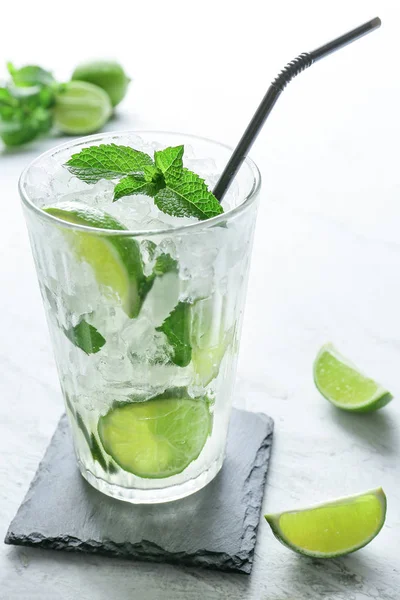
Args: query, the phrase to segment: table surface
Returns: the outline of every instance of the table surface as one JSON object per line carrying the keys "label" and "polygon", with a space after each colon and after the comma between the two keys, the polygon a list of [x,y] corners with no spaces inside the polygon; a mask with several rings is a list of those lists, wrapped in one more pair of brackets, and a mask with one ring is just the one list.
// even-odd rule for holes
{"label": "table surface", "polygon": [[[272,463],[265,494],[264,511],[277,511],[383,486],[389,499],[386,527],[370,546],[348,557],[324,562],[301,558],[277,543],[264,521],[260,525],[253,572],[250,577],[174,567],[0,546],[0,599],[64,600],[155,599],[176,600],[246,599],[253,600],[396,600],[400,586],[400,460],[400,316],[400,208],[398,158],[400,88],[398,58],[398,9],[395,2],[378,2],[385,27],[305,71],[283,94],[251,153],[262,170],[263,186],[248,293],[235,396],[237,407],[269,413],[277,422]],[[135,82],[108,129],[163,129],[190,132],[235,144],[270,81],[288,60],[375,16],[378,3],[368,0],[338,1],[330,4],[309,0],[297,3],[248,0],[239,4],[221,0],[155,2],[138,6],[114,0],[112,15],[106,15],[97,4],[72,1],[57,18],[52,3],[45,1],[7,6],[8,19],[19,27],[3,27],[0,53],[19,64],[29,61],[56,68],[59,78],[67,77],[72,66],[86,56],[113,55],[124,61]],[[20,170],[36,155],[60,141],[55,137],[35,143],[23,152],[0,151],[3,226],[0,238],[0,398],[0,538],[4,534],[25,493],[63,408],[16,185]],[[320,397],[312,381],[312,362],[321,344],[330,341],[393,392],[395,400],[379,413],[361,416],[340,413]]]}

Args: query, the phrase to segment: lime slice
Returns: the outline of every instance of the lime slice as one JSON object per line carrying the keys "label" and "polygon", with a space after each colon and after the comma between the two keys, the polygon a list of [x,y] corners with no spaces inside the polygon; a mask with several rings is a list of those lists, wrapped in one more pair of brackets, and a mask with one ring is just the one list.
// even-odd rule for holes
{"label": "lime slice", "polygon": [[162,396],[143,402],[126,403],[115,406],[104,416],[99,419],[98,430],[101,441],[105,450],[122,469],[143,478],[166,478],[180,473],[199,456],[211,432],[212,420],[207,399],[202,398],[177,397]]}
{"label": "lime slice", "polygon": [[[139,247],[134,239],[126,237],[106,236],[78,231],[68,231],[66,233],[79,259],[90,264],[94,271],[98,283],[103,286],[107,294],[119,298],[126,313],[132,318],[137,316],[145,296],[149,289],[143,270]],[[112,216],[98,209],[76,202],[64,202],[52,207],[45,207],[44,211],[67,222],[97,228],[112,230],[126,230],[124,226]]]}
{"label": "lime slice", "polygon": [[95,132],[103,127],[111,115],[112,111],[112,107],[110,99],[108,95],[102,88],[87,82],[79,81],[72,81],[63,85],[57,95],[53,112],[54,122],[60,131],[72,135],[83,135]]}
{"label": "lime slice", "polygon": [[222,360],[231,341],[232,336],[228,334],[223,339],[219,345],[210,347],[202,348],[194,346],[192,348],[192,359],[194,370],[201,385],[206,386],[214,379],[218,376]]}
{"label": "lime slice", "polygon": [[332,558],[353,552],[365,546],[377,536],[384,524],[386,513],[386,497],[384,491],[380,488],[363,494],[337,500],[309,508],[265,516],[276,538],[287,547],[301,554],[321,558]]}
{"label": "lime slice", "polygon": [[222,360],[233,338],[233,330],[225,331],[223,317],[224,313],[223,308],[216,299],[207,297],[197,300],[192,307],[192,321],[191,334],[192,360],[193,366],[196,376],[196,382],[203,386],[207,386],[212,380],[218,376]]}
{"label": "lime slice", "polygon": [[320,393],[335,406],[346,411],[361,412],[370,412],[383,407],[392,400],[392,396],[388,391],[375,381],[366,377],[349,361],[339,354],[330,343],[321,348],[314,362],[314,381]]}

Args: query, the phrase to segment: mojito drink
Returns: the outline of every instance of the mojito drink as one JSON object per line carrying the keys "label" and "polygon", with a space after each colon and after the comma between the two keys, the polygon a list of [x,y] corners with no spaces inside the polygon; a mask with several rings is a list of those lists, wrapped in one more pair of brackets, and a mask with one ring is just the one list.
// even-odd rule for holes
{"label": "mojito drink", "polygon": [[[214,142],[177,134],[142,132],[91,137],[63,146],[38,158],[21,176],[20,188],[61,384],[80,471],[93,486],[110,496],[137,503],[165,502],[193,493],[208,483],[222,467],[229,420],[259,186],[259,172],[251,160],[246,161],[219,209],[205,199],[203,205],[189,194],[198,188],[191,182],[180,195],[176,192],[181,175],[173,170],[181,159],[186,177],[193,171],[211,190],[230,155],[230,150]],[[92,161],[94,175],[87,175],[85,163],[71,160],[85,149],[113,147],[131,148],[156,159],[123,177]],[[182,158],[174,162],[163,149],[183,144]],[[171,209],[170,204],[189,201]],[[91,150],[90,161],[97,154]]]}

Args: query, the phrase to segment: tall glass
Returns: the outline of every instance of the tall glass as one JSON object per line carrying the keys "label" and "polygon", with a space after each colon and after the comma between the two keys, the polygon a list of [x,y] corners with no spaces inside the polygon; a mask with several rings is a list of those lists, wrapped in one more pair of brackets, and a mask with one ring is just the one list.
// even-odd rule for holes
{"label": "tall glass", "polygon": [[[195,492],[212,480],[222,467],[229,421],[260,182],[259,170],[251,160],[245,160],[225,201],[225,213],[211,219],[198,222],[165,217],[162,223],[152,216],[151,198],[129,197],[112,204],[111,181],[89,185],[72,176],[62,165],[83,147],[107,143],[127,145],[149,152],[155,148],[185,144],[185,165],[196,171],[196,165],[216,172],[208,177],[211,185],[227,162],[232,150],[214,141],[181,134],[157,132],[137,132],[92,136],[60,146],[36,159],[21,175],[20,191],[64,399],[80,471],[90,484],[105,494],[134,503],[154,503],[174,500]],[[109,213],[122,222],[140,206],[150,213],[136,229],[108,229],[68,222],[55,211],[49,214],[42,207],[55,207],[66,200]],[[144,290],[140,305],[131,302],[138,289]],[[132,264],[140,260],[140,282],[132,270]]]}

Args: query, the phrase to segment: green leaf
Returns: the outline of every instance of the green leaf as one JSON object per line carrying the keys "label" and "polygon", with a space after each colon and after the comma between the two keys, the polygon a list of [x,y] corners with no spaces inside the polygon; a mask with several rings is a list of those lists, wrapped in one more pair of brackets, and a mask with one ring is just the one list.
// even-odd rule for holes
{"label": "green leaf", "polygon": [[15,68],[12,63],[8,63],[7,67],[13,81],[16,86],[32,86],[36,85],[43,86],[52,86],[55,82],[53,75],[48,71],[36,65],[28,65],[19,69]]}
{"label": "green leaf", "polygon": [[191,359],[192,350],[190,342],[190,327],[191,311],[190,304],[183,302],[179,302],[175,308],[165,320],[161,326],[155,329],[164,333],[173,349],[172,361],[177,365],[181,367],[185,367],[190,363]]}
{"label": "green leaf", "polygon": [[[150,276],[148,276],[143,284],[143,292],[145,297],[151,288],[154,283],[156,277],[161,277],[167,273],[178,272],[178,262],[170,255],[166,253],[161,253],[156,259],[153,271]],[[152,241],[148,240],[147,243],[147,250],[151,258],[153,257],[157,246]]]}
{"label": "green leaf", "polygon": [[94,434],[89,432],[79,412],[75,415],[78,427],[80,428],[83,434],[88,446],[92,456],[93,460],[98,462],[105,472],[107,469],[107,464],[101,449],[97,440]]}
{"label": "green leaf", "polygon": [[142,177],[127,176],[120,181],[115,187],[114,192],[113,202],[114,202],[125,196],[143,194],[148,195],[153,197],[156,192],[156,188],[153,183],[147,181]]}
{"label": "green leaf", "polygon": [[166,175],[166,187],[158,192],[154,199],[157,206],[161,211],[176,217],[196,217],[201,220],[209,219],[224,212],[220,204],[213,194],[209,190],[203,179],[196,174],[184,168],[179,179],[168,180]]}
{"label": "green leaf", "polygon": [[155,164],[149,155],[129,147],[112,144],[103,144],[98,146],[93,146],[83,149],[78,153],[73,155],[64,166],[73,174],[87,183],[95,183],[102,179],[118,179],[127,175],[133,175],[135,174],[144,175],[144,167]]}
{"label": "green leaf", "polygon": [[178,263],[170,254],[164,253],[157,257],[153,271],[155,276],[161,276],[167,273],[172,272],[178,272]]}
{"label": "green leaf", "polygon": [[0,136],[5,144],[10,147],[23,145],[35,139],[40,132],[34,123],[26,120],[23,122],[4,122],[0,119]]}
{"label": "green leaf", "polygon": [[113,202],[125,196],[143,194],[154,197],[157,193],[165,184],[161,171],[152,165],[146,165],[143,170],[143,174],[138,174],[125,177],[115,186]]}
{"label": "green leaf", "polygon": [[175,181],[181,177],[183,168],[183,163],[184,145],[167,148],[161,151],[156,151],[154,155],[156,168],[157,166],[163,174],[167,183]]}
{"label": "green leaf", "polygon": [[164,179],[162,173],[156,166],[152,165],[148,165],[144,166],[143,171],[144,179],[149,182],[153,182],[160,181],[164,182]]}
{"label": "green leaf", "polygon": [[108,464],[108,471],[110,474],[114,474],[118,472],[118,469],[116,465],[110,461]]}
{"label": "green leaf", "polygon": [[107,472],[108,466],[96,437],[93,433],[91,433],[90,440],[90,449],[92,456],[93,460],[99,462],[99,463],[103,469],[103,470]]}
{"label": "green leaf", "polygon": [[89,324],[86,320],[82,319],[77,325],[68,329],[63,329],[64,333],[71,342],[82,350],[88,355],[99,352],[106,342],[105,338],[100,334],[96,328]]}
{"label": "green leaf", "polygon": [[10,84],[9,86],[0,88],[0,135],[6,145],[13,146],[21,145],[32,140],[40,134],[49,130],[52,123],[52,116],[49,106],[52,96],[46,89],[39,86],[19,87]]}

